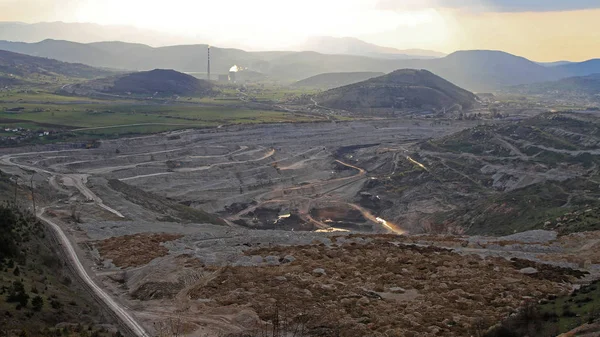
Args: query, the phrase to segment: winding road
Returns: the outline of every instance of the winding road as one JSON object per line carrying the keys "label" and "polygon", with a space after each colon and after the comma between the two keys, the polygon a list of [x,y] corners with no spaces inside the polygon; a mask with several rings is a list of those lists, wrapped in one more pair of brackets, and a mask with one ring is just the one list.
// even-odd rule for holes
{"label": "winding road", "polygon": [[128,313],[126,309],[118,303],[108,294],[94,282],[81,262],[74,249],[71,243],[63,232],[62,228],[44,215],[46,208],[42,208],[37,215],[38,218],[50,226],[57,236],[69,257],[70,261],[81,278],[90,288],[98,298],[102,300],[132,331],[137,337],[151,337],[140,324]]}
{"label": "winding road", "polygon": [[[143,327],[128,313],[127,309],[116,301],[94,281],[83,265],[71,243],[60,226],[44,215],[45,212],[48,207],[43,207],[36,215],[40,220],[49,225],[51,229],[55,232],[69,259],[72,265],[83,281],[93,292],[95,296],[102,300],[131,331],[138,337],[150,337]],[[62,175],[42,169],[21,164],[14,163],[11,159],[15,156],[29,155],[37,153],[25,153],[27,154],[7,155],[0,157],[0,164],[18,167],[22,169],[39,173],[50,175],[50,179],[56,181],[56,177],[61,177],[72,182],[74,186],[87,198],[94,201],[100,207],[120,217],[124,217],[121,213],[105,205],[100,198],[85,186],[85,177],[76,174],[70,175]],[[50,151],[53,152],[61,152],[59,151]]]}

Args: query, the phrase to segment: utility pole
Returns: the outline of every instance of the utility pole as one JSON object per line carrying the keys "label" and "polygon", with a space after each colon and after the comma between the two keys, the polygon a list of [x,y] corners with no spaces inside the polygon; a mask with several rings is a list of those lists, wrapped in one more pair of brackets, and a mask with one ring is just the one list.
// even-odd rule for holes
{"label": "utility pole", "polygon": [[35,174],[35,172],[34,172],[31,177],[30,183],[31,187],[31,191],[33,207],[33,211],[34,217],[36,214],[36,208],[35,197],[33,181]]}

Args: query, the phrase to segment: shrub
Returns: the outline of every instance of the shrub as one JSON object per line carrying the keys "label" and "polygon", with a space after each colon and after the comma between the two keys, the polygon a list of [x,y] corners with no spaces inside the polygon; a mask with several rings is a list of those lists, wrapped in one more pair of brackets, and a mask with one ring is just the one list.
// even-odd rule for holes
{"label": "shrub", "polygon": [[43,298],[38,295],[33,298],[31,302],[33,310],[37,312],[41,311],[44,303]]}

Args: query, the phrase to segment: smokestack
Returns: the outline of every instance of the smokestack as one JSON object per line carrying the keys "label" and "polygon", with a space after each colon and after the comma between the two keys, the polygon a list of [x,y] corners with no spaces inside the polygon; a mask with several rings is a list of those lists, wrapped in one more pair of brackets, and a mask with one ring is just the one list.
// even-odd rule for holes
{"label": "smokestack", "polygon": [[210,50],[211,46],[209,44],[208,47],[208,59],[207,72],[207,76],[209,82],[211,80],[210,63]]}

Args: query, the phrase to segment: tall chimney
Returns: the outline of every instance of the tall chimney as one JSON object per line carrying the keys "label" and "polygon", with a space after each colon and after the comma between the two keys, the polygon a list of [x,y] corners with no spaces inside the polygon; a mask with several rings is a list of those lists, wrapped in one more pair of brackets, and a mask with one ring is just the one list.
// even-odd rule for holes
{"label": "tall chimney", "polygon": [[209,44],[208,47],[208,59],[207,72],[207,76],[209,82],[211,80],[210,63],[210,50],[211,46]]}

